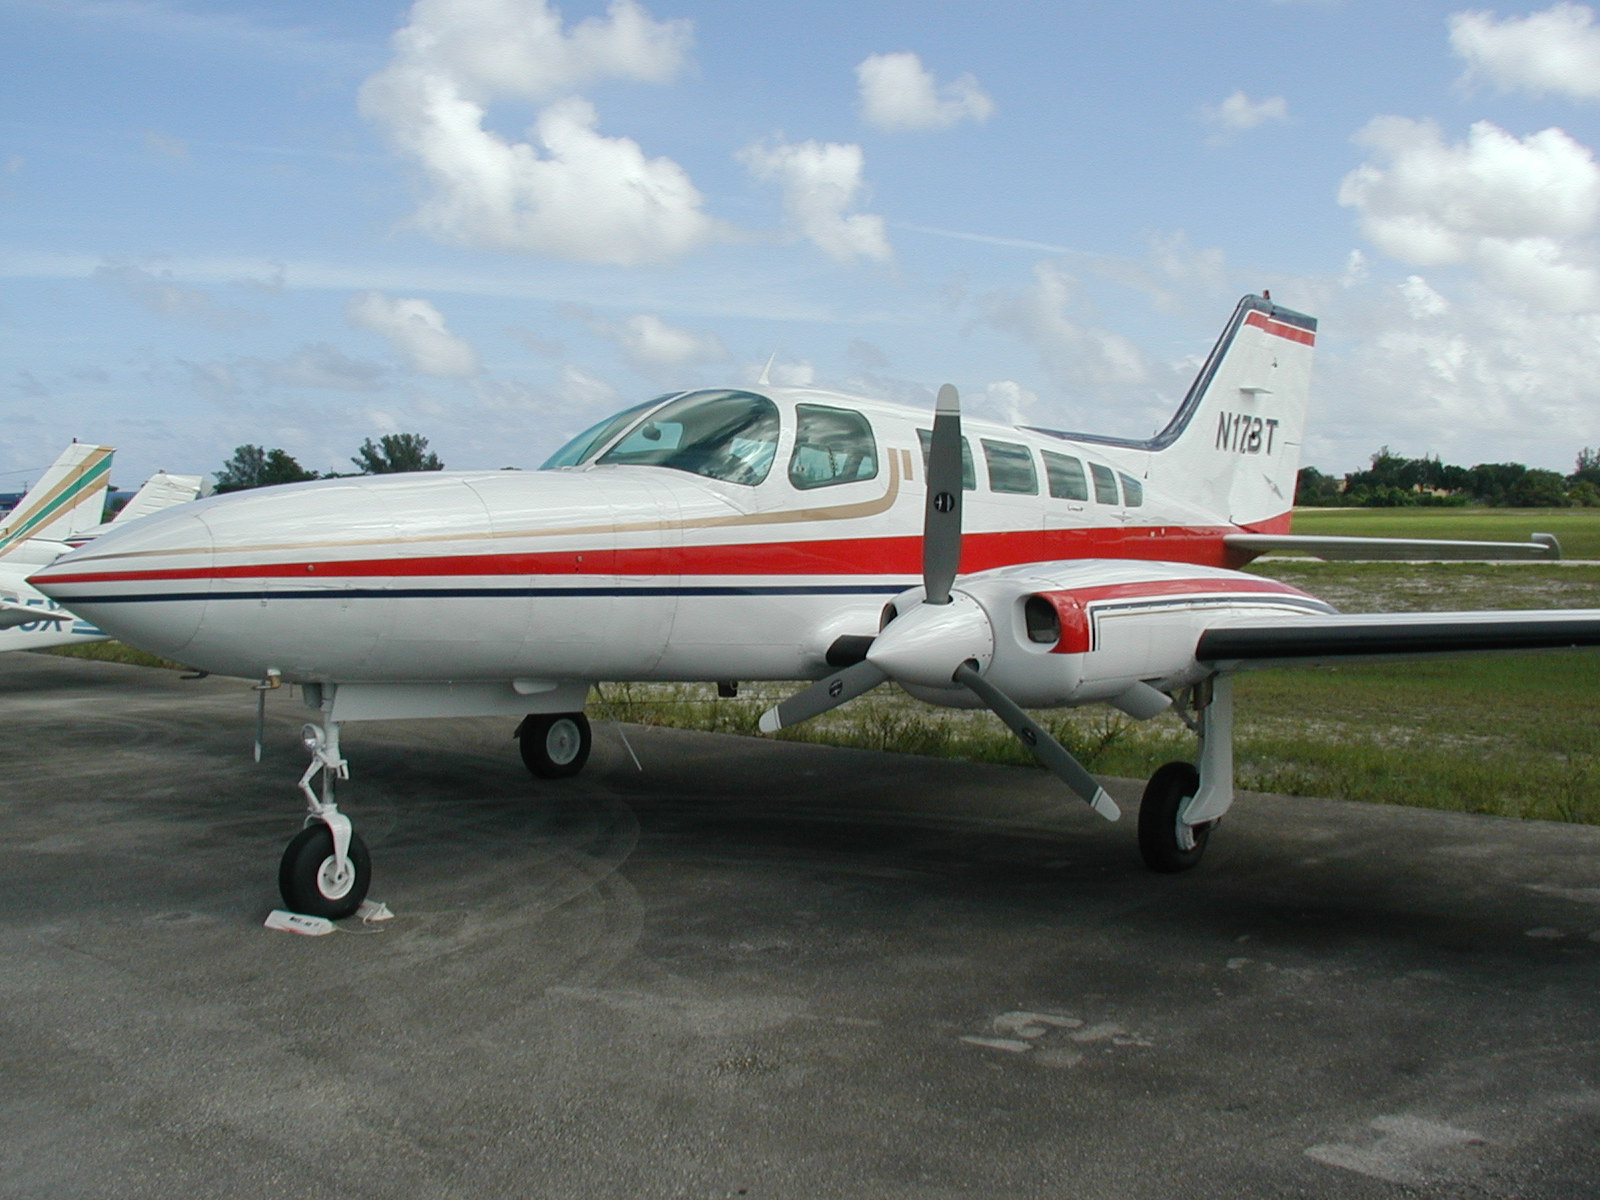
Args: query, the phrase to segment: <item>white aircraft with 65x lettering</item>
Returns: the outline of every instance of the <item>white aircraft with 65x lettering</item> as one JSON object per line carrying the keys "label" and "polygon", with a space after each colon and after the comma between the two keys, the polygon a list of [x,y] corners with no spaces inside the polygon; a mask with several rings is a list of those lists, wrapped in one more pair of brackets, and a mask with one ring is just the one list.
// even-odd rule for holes
{"label": "white aircraft with 65x lettering", "polygon": [[542,778],[574,774],[589,754],[585,700],[599,681],[814,681],[762,718],[767,731],[814,716],[888,680],[932,704],[989,708],[1098,815],[1116,819],[1118,808],[1092,776],[1025,709],[1105,703],[1141,719],[1175,707],[1200,739],[1196,763],[1169,763],[1151,777],[1139,809],[1138,844],[1154,870],[1191,868],[1233,799],[1231,678],[1238,669],[1284,662],[1600,644],[1600,611],[1342,615],[1309,593],[1237,569],[1268,549],[1294,547],[1342,557],[1547,557],[1559,553],[1551,538],[1518,545],[1297,538],[1288,533],[1308,397],[1316,320],[1253,295],[1241,301],[1168,427],[1146,442],[961,421],[955,389],[941,389],[933,419],[915,410],[813,389],[756,387],[675,392],[629,409],[576,437],[538,472],[428,473],[324,480],[211,498],[158,514],[63,557],[33,577],[35,586],[116,637],[204,671],[299,686],[316,719],[305,727],[312,762],[299,782],[310,814],[283,856],[279,884],[290,909],[335,918],[355,912],[369,885],[371,857],[334,800],[334,780],[348,777],[338,735],[344,722],[430,716],[517,715],[523,760]]}

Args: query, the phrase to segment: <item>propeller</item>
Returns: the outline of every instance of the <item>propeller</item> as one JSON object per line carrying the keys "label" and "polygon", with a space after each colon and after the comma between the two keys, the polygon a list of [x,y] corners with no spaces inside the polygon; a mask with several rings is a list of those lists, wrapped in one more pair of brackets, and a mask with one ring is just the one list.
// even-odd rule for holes
{"label": "propeller", "polygon": [[923,601],[885,626],[860,661],[806,687],[763,714],[758,727],[767,734],[823,714],[891,679],[906,684],[948,688],[953,683],[966,688],[996,714],[1037,758],[1103,818],[1115,821],[1120,815],[1119,807],[1066,748],[981,673],[994,652],[994,631],[988,616],[974,599],[954,589],[961,555],[963,471],[959,395],[948,383],[938,393],[929,452],[923,538]]}

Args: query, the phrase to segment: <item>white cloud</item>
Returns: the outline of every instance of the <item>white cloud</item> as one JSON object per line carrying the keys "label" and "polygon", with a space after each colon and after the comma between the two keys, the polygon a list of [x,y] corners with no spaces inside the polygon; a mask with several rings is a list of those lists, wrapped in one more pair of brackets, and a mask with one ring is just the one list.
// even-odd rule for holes
{"label": "white cloud", "polygon": [[477,354],[468,342],[450,332],[437,308],[425,299],[391,298],[379,292],[369,292],[351,299],[346,314],[353,324],[381,336],[418,372],[436,377],[462,377],[476,374],[480,368]]}
{"label": "white cloud", "polygon": [[1594,380],[1600,377],[1600,312],[1555,313],[1497,289],[1467,282],[1451,289],[1436,279],[1412,275],[1398,282],[1341,293],[1320,315],[1331,340],[1319,353],[1307,462],[1342,471],[1364,465],[1365,457],[1386,443],[1406,455],[1434,454],[1460,465],[1511,460],[1567,471],[1580,447],[1594,444]]}
{"label": "white cloud", "polygon": [[871,125],[887,131],[943,129],[969,119],[980,123],[989,119],[995,109],[994,101],[978,84],[972,74],[965,74],[953,82],[940,86],[915,53],[903,52],[871,55],[856,67],[863,118]]}
{"label": "white cloud", "polygon": [[1283,96],[1275,96],[1259,101],[1252,101],[1243,90],[1236,90],[1217,105],[1206,105],[1201,111],[1201,118],[1216,131],[1212,140],[1226,141],[1236,134],[1254,129],[1268,123],[1286,123],[1289,119],[1287,102]]}
{"label": "white cloud", "polygon": [[882,217],[851,211],[863,190],[864,155],[859,145],[808,141],[797,144],[777,142],[748,146],[738,156],[756,180],[778,184],[783,190],[786,215],[792,228],[839,262],[849,262],[858,259],[885,261],[893,256]]}
{"label": "white cloud", "polygon": [[240,364],[256,372],[265,384],[344,391],[369,391],[378,388],[384,374],[384,368],[376,364],[353,360],[337,348],[325,343],[306,345],[287,358],[277,361],[250,359]]}
{"label": "white cloud", "polygon": [[[674,77],[686,63],[691,27],[684,21],[657,22],[633,0],[614,0],[605,19],[591,18],[565,33],[559,13],[540,0],[417,0],[408,25],[395,34],[395,59],[362,86],[361,111],[384,129],[399,153],[419,166],[431,188],[417,216],[418,224],[443,240],[474,246],[521,250],[581,261],[630,266],[679,258],[719,235],[719,228],[702,210],[703,198],[680,166],[667,158],[649,158],[635,140],[599,134],[596,109],[570,89],[603,78],[661,83]],[[507,98],[548,102],[523,141],[512,140],[486,127],[491,103]]]}
{"label": "white cloud", "polygon": [[615,344],[629,366],[644,375],[655,376],[693,366],[730,361],[727,346],[713,333],[697,333],[668,324],[655,314],[637,314],[615,322],[593,319],[588,322],[591,332]]}
{"label": "white cloud", "polygon": [[996,293],[983,301],[988,324],[1016,335],[1036,350],[1053,379],[1066,389],[1143,383],[1150,374],[1136,346],[1120,334],[1086,325],[1074,317],[1076,281],[1061,265],[1046,261],[1035,264],[1033,285],[1014,293]]}
{"label": "white cloud", "polygon": [[257,319],[240,310],[222,305],[207,291],[178,282],[169,268],[154,269],[133,264],[105,262],[94,268],[93,277],[116,287],[141,306],[164,317],[194,322],[217,329],[236,329]]}
{"label": "white cloud", "polygon": [[1463,81],[1485,78],[1502,91],[1522,91],[1537,95],[1553,93],[1581,100],[1600,100],[1600,29],[1594,25],[1594,11],[1587,6],[1563,2],[1523,18],[1497,19],[1493,13],[1480,11],[1456,13],[1449,18],[1451,47],[1469,66]]}
{"label": "white cloud", "polygon": [[1554,127],[1519,140],[1486,120],[1473,125],[1465,143],[1447,144],[1434,123],[1390,116],[1372,120],[1356,138],[1377,158],[1347,175],[1339,187],[1338,202],[1358,210],[1363,232],[1382,250],[1410,266],[1468,265],[1478,270],[1487,281],[1557,312],[1600,308],[1600,276],[1592,236],[1600,216],[1600,169],[1589,149]]}

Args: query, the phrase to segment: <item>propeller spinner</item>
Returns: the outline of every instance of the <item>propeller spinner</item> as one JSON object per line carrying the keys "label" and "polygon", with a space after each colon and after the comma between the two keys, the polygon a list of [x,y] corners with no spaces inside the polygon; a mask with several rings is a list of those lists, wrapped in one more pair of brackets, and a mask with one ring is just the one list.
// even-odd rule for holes
{"label": "propeller spinner", "polygon": [[873,641],[863,660],[814,683],[762,714],[759,729],[768,733],[819,716],[889,680],[935,687],[963,686],[1006,723],[1036,757],[1100,815],[1114,821],[1121,813],[1113,800],[1066,748],[981,673],[993,655],[994,631],[987,613],[974,599],[957,590],[962,534],[962,466],[960,408],[957,390],[947,383],[938,392],[929,454],[923,541],[923,601],[891,621]]}

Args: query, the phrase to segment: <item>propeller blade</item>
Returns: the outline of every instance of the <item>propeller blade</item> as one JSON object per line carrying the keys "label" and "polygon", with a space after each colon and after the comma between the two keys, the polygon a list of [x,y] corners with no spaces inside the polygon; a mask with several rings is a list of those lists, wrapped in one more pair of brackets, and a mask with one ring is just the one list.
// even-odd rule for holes
{"label": "propeller blade", "polygon": [[1117,820],[1121,811],[1114,801],[1070,752],[1008,697],[971,667],[964,664],[955,671],[954,679],[977,695],[1016,735],[1042,763],[1060,778],[1097,813],[1108,820]]}
{"label": "propeller blade", "polygon": [[816,682],[763,713],[759,722],[760,732],[770,733],[820,715],[870,690],[889,678],[887,673],[869,661],[861,661]]}
{"label": "propeller blade", "polygon": [[938,605],[948,604],[951,586],[959,571],[962,528],[963,467],[959,396],[955,387],[945,383],[938,392],[927,466],[927,486],[923,546],[923,568],[926,603]]}

